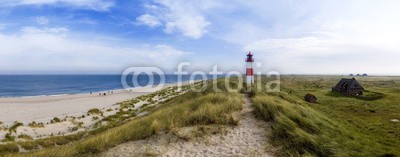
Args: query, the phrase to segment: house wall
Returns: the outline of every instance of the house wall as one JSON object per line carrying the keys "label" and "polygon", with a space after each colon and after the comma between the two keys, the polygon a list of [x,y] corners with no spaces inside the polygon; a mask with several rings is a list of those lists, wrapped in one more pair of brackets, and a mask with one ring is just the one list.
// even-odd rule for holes
{"label": "house wall", "polygon": [[356,95],[360,93],[361,93],[362,96],[363,90],[361,89],[352,89],[350,90],[345,91],[345,93],[343,94],[350,95]]}

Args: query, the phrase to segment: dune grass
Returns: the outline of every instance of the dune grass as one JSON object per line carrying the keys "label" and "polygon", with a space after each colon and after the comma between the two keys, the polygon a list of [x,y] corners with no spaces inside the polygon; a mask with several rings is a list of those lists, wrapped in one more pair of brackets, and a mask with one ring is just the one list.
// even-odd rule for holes
{"label": "dune grass", "polygon": [[[211,86],[203,92],[191,92],[191,91],[171,99],[149,110],[151,114],[141,117],[137,117],[124,123],[111,128],[96,130],[89,135],[84,133],[66,137],[76,138],[75,142],[61,143],[57,146],[53,146],[37,151],[26,153],[8,153],[2,155],[6,156],[91,156],[124,142],[143,139],[149,137],[158,132],[167,132],[177,128],[189,126],[204,125],[233,125],[237,124],[237,118],[235,112],[241,110],[243,101],[241,95],[237,93],[214,93]],[[10,150],[16,152],[15,144],[9,143],[6,147],[0,148]],[[219,80],[219,85],[224,84],[223,80]],[[65,137],[55,137],[53,139]]]}
{"label": "dune grass", "polygon": [[[341,77],[336,77],[314,76],[309,77],[303,76],[284,76],[281,81],[281,92],[277,93],[255,92],[252,100],[255,107],[256,114],[265,120],[271,121],[272,129],[270,137],[274,145],[281,148],[276,155],[281,156],[400,156],[400,124],[389,121],[400,117],[400,93],[398,90],[400,86],[400,78],[390,77],[379,77],[358,78],[359,81],[368,91],[363,98],[349,97],[334,93],[331,93],[330,88],[338,82]],[[318,99],[317,104],[310,104],[305,102],[303,98],[306,93],[313,93]],[[264,77],[263,82],[268,81]]]}

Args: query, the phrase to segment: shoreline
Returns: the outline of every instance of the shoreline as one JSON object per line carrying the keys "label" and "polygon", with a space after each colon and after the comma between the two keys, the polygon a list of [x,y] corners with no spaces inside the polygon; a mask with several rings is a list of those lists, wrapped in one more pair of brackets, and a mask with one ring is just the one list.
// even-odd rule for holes
{"label": "shoreline", "polygon": [[[139,96],[145,95],[153,93],[148,91],[152,86],[146,86],[144,87],[140,87],[125,89],[113,90],[113,93],[106,93],[109,91],[92,92],[94,93],[69,94],[45,96],[21,97],[14,97],[0,98],[0,122],[10,125],[16,121],[27,123],[34,121],[39,122],[52,120],[52,117],[85,114],[89,109],[96,108],[100,109],[113,107],[116,103],[135,98]],[[162,89],[173,86],[178,86],[179,82],[175,82],[177,83],[165,84]],[[185,81],[181,84],[184,85],[189,84],[189,82]],[[105,93],[108,95],[99,95],[99,93]]]}
{"label": "shoreline", "polygon": [[[167,94],[169,98],[173,97],[175,93],[181,93],[172,87],[184,86],[191,83],[187,81],[164,84],[159,88],[151,88],[157,86],[148,86],[124,89],[114,90],[112,94],[107,91],[96,92],[92,94],[88,93],[78,94],[68,94],[52,96],[19,97],[9,98],[0,98],[0,141],[5,139],[10,128],[18,123],[23,125],[17,127],[15,134],[9,132],[16,137],[18,135],[26,135],[35,139],[71,134],[92,129],[98,122],[102,123],[101,120],[106,117],[117,114],[122,111],[126,112],[128,110],[121,107],[119,103],[128,100],[132,100],[136,98],[161,91],[167,90],[169,94]],[[140,111],[141,107],[164,101],[167,99],[164,95],[153,95],[150,100],[145,100],[141,99],[129,110],[135,110]],[[105,96],[98,93],[107,93]],[[96,113],[89,112],[94,110]],[[137,115],[146,114],[146,112]],[[43,127],[36,127],[40,125]]]}
{"label": "shoreline", "polygon": [[[85,91],[83,92],[71,93],[55,94],[41,95],[37,95],[19,96],[0,96],[0,99],[13,98],[26,98],[43,97],[51,97],[71,95],[88,94],[90,94],[90,92]],[[107,93],[109,91],[115,91],[128,90],[126,89],[122,87],[123,88],[118,88],[106,90],[92,91],[90,91],[94,94],[95,93]],[[172,82],[170,83],[165,83],[164,86],[170,85],[172,84],[176,84],[179,82]],[[141,88],[146,87],[148,86],[143,86],[139,87],[135,87],[129,88],[129,90],[137,88]],[[186,83],[189,81],[184,81],[181,83]],[[200,80],[195,80],[198,81]],[[152,86],[154,86],[153,84]]]}
{"label": "shoreline", "polygon": [[[122,88],[118,88],[110,90],[104,90],[96,91],[92,91],[92,94],[90,94],[90,92],[74,93],[55,94],[44,95],[26,96],[0,96],[0,105],[5,100],[10,99],[23,99],[40,98],[44,98],[55,97],[53,98],[59,97],[78,96],[87,95],[100,96],[97,94],[101,93],[112,94],[107,92],[109,91],[113,91],[115,93],[113,94],[118,93],[126,91],[129,92],[136,89],[147,88],[157,86],[155,85],[150,85],[148,86],[144,86],[128,88],[129,89]],[[170,85],[177,86],[177,85],[179,82],[174,82],[172,83],[165,83],[163,88],[165,88],[167,86],[172,86]],[[182,81],[184,82],[180,82],[184,85],[189,83],[189,81]],[[194,82],[203,81],[201,80],[197,80]]]}

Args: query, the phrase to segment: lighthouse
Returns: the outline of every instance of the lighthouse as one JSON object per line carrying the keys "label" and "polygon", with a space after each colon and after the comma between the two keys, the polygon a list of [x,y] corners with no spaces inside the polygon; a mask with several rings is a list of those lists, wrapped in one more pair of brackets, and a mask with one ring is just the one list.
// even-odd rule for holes
{"label": "lighthouse", "polygon": [[254,74],[253,65],[254,59],[252,54],[251,53],[250,51],[247,55],[246,61],[245,59],[247,65],[246,66],[246,83],[249,85],[254,83]]}

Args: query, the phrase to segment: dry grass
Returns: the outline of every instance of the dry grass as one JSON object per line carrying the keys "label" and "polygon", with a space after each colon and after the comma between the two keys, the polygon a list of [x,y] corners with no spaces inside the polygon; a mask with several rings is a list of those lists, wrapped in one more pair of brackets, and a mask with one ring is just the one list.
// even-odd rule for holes
{"label": "dry grass", "polygon": [[[173,130],[183,127],[199,125],[234,125],[238,122],[233,113],[242,109],[242,97],[237,93],[213,93],[211,87],[202,93],[191,92],[178,96],[167,101],[160,105],[149,110],[151,113],[143,117],[137,117],[123,124],[111,128],[98,131],[92,135],[82,136],[86,137],[80,140],[59,146],[51,147],[37,151],[28,153],[17,153],[5,154],[5,156],[90,156],[101,152],[109,148],[128,141],[144,139],[158,132],[165,132]],[[8,149],[12,150],[15,148],[10,145]]]}
{"label": "dry grass", "polygon": [[[283,76],[281,82],[282,91],[278,93],[255,92],[253,99],[256,112],[261,118],[272,122],[272,133],[270,138],[274,145],[281,148],[277,155],[282,156],[400,156],[400,151],[399,147],[400,143],[400,125],[392,122],[389,120],[400,116],[400,96],[398,90],[400,86],[400,78],[396,77],[376,77],[358,78],[359,82],[369,91],[363,98],[353,97],[349,97],[329,92],[330,88],[338,82],[341,77],[315,76]],[[307,93],[313,93],[318,99],[317,104],[309,104],[304,101],[303,96]],[[264,77],[263,81],[268,81]]]}

